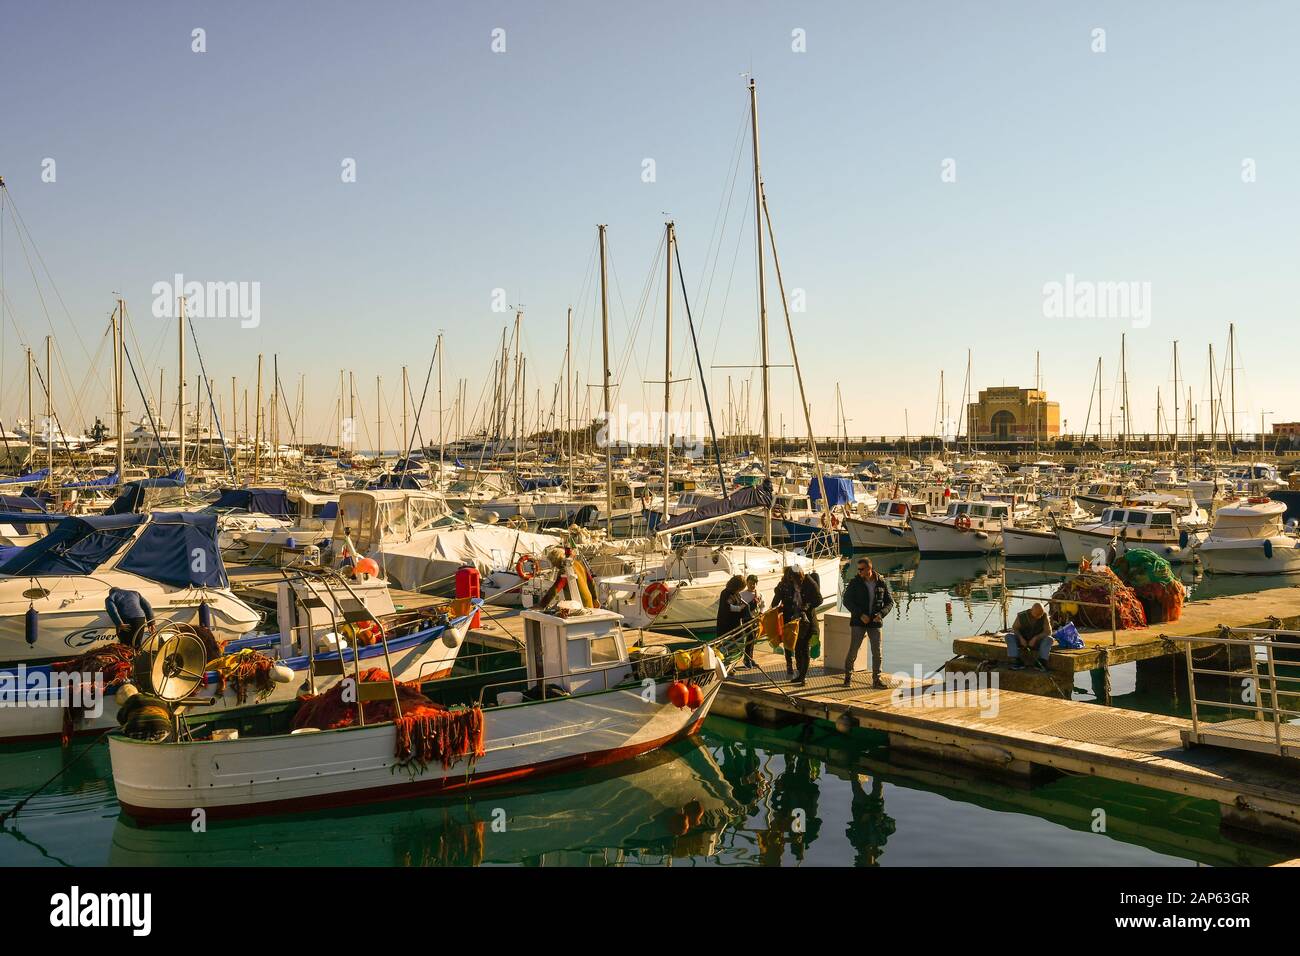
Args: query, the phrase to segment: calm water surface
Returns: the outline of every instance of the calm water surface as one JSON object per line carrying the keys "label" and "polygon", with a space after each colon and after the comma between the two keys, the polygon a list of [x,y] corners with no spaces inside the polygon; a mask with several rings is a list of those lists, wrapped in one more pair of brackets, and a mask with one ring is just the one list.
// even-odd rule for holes
{"label": "calm water surface", "polygon": [[[25,808],[0,837],[0,865],[607,865],[696,866],[1100,864],[1107,865],[1262,865],[1294,856],[1283,848],[1261,848],[1221,834],[1217,805],[1092,778],[1064,777],[1029,789],[889,753],[883,737],[863,731],[845,737],[824,723],[769,729],[711,717],[699,738],[613,768],[562,776],[522,789],[495,789],[474,795],[228,824],[213,822],[204,834],[185,827],[139,828],[118,816],[105,745],[99,744]],[[951,656],[952,639],[1000,627],[1002,583],[999,560],[921,560],[912,555],[874,557],[895,588],[899,604],[886,629],[886,670],[932,672]],[[83,739],[64,752],[57,746],[0,747],[0,808],[7,808],[58,771],[88,745]],[[1170,712],[1181,709],[1169,695],[1141,699],[1131,668],[1116,668],[1111,686],[1115,705]],[[1291,583],[1250,579],[1210,578],[1191,584],[1196,598]],[[1050,578],[1011,574],[1018,595],[1047,595],[1056,585]],[[1087,674],[1078,677],[1075,698],[1096,699]]]}

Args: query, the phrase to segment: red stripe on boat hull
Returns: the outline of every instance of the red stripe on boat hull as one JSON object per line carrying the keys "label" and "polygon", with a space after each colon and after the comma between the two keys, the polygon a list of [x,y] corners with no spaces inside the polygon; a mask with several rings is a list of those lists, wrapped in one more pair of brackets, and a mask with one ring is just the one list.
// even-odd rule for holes
{"label": "red stripe on boat hull", "polygon": [[[434,780],[249,804],[203,807],[209,819],[235,819],[297,811],[329,809],[429,796],[511,782],[518,782],[556,773],[606,765],[633,758],[696,734],[705,719],[701,716],[677,733],[644,743],[594,753],[554,759],[536,764],[468,777],[461,772]],[[193,808],[174,808],[140,807],[119,801],[120,808],[140,825],[193,820]]]}

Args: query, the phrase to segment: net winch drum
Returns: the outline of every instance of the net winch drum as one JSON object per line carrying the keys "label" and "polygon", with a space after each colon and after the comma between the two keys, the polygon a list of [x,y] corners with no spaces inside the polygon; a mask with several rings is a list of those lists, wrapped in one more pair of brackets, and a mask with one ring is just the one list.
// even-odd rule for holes
{"label": "net winch drum", "polygon": [[170,703],[176,703],[190,696],[204,685],[207,660],[207,650],[201,638],[190,629],[170,623],[163,625],[142,640],[133,663],[133,681],[141,691]]}

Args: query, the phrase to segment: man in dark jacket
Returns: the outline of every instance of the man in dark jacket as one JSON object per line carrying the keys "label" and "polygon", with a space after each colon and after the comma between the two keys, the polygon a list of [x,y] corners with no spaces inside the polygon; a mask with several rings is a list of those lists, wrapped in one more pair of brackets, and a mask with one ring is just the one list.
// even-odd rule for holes
{"label": "man in dark jacket", "polygon": [[116,627],[119,642],[131,647],[137,647],[142,637],[154,622],[154,612],[147,599],[137,591],[112,587],[109,592],[105,604],[107,612]]}
{"label": "man in dark jacket", "polygon": [[878,689],[886,689],[891,685],[884,680],[881,673],[882,659],[882,627],[884,618],[892,608],[894,603],[888,584],[874,569],[871,560],[865,557],[858,560],[857,573],[847,586],[843,596],[843,604],[850,617],[850,644],[844,667],[844,686],[850,686],[855,661],[864,640],[869,637],[872,669],[872,687]]}

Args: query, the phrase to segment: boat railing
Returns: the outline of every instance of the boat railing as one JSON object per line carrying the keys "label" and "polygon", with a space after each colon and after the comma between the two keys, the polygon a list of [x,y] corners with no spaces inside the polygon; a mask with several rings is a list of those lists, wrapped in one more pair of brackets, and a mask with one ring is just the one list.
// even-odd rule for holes
{"label": "boat railing", "polygon": [[[1183,636],[1166,638],[1183,645],[1191,713],[1191,730],[1184,735],[1187,742],[1213,745],[1293,757],[1300,756],[1300,727],[1294,721],[1299,717],[1300,675],[1279,671],[1279,666],[1292,669],[1300,660],[1300,631],[1262,628],[1236,628],[1223,626],[1216,636]],[[1243,680],[1241,701],[1202,699],[1197,688],[1197,677]],[[1204,720],[1200,711],[1203,707],[1245,714],[1246,718],[1211,721]],[[1244,650],[1249,658],[1248,668],[1232,669],[1231,658],[1233,649]],[[1225,653],[1213,653],[1198,663],[1195,653],[1208,647]]]}

